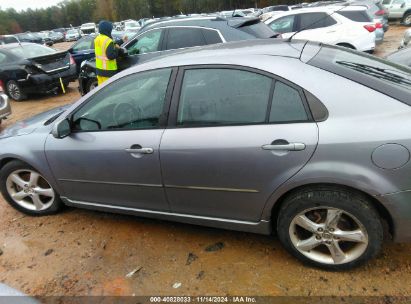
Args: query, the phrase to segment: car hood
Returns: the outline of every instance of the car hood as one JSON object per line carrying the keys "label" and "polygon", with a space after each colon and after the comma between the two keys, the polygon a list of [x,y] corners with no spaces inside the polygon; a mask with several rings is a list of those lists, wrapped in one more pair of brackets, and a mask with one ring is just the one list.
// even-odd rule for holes
{"label": "car hood", "polygon": [[20,121],[11,126],[12,127],[7,128],[0,133],[0,139],[10,137],[26,135],[30,134],[40,127],[48,124],[54,121],[53,119],[55,119],[65,111],[72,105],[70,104],[64,106],[58,107],[42,113],[36,115],[32,117],[25,120]]}

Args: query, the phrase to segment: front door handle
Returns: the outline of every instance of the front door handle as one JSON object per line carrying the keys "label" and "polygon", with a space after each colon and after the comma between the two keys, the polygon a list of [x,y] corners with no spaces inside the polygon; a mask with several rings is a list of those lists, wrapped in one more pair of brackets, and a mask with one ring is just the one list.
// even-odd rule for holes
{"label": "front door handle", "polygon": [[279,141],[274,141],[273,143],[266,145],[262,146],[262,150],[279,151],[300,151],[305,150],[306,146],[304,143],[288,143],[287,141],[281,140],[277,140]]}

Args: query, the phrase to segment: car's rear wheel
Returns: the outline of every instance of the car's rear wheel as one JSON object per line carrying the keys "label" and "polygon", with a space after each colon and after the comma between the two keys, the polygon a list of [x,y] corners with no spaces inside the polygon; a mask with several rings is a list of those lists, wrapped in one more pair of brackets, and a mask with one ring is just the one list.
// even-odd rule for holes
{"label": "car's rear wheel", "polygon": [[16,81],[12,80],[11,80],[7,82],[6,88],[7,92],[10,97],[11,98],[16,101],[21,101],[27,98],[27,96],[23,91],[21,87]]}
{"label": "car's rear wheel", "polygon": [[403,16],[402,23],[407,26],[411,26],[411,12],[409,13],[407,13]]}
{"label": "car's rear wheel", "polygon": [[344,270],[359,266],[375,256],[380,250],[383,238],[383,227],[378,213],[373,207],[371,203],[365,196],[351,191],[325,187],[326,188],[308,188],[289,197],[285,200],[279,213],[277,229],[278,235],[285,248],[292,254],[305,263],[318,267],[331,270]]}
{"label": "car's rear wheel", "polygon": [[57,192],[53,188],[43,175],[30,166],[20,161],[12,161],[4,166],[0,173],[0,190],[7,202],[16,209],[24,213],[31,215],[44,215],[56,213],[62,206],[62,203]]}

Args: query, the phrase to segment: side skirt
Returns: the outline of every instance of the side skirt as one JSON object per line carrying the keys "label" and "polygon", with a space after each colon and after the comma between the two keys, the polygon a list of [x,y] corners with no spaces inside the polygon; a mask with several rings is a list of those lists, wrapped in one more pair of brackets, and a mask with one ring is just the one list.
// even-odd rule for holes
{"label": "side skirt", "polygon": [[262,220],[259,222],[252,222],[218,218],[200,216],[194,215],[165,212],[159,211],[140,209],[94,203],[84,202],[71,200],[61,196],[62,201],[69,206],[93,210],[139,216],[144,217],[191,224],[212,227],[230,230],[241,231],[260,234],[269,235],[272,233],[272,228],[271,221],[266,221]]}

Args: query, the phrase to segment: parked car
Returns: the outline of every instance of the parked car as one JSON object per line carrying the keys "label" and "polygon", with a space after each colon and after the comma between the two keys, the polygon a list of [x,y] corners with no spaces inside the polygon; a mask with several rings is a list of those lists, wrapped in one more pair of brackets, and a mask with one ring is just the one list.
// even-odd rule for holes
{"label": "parked car", "polygon": [[66,28],[55,28],[57,29],[53,29],[52,32],[54,32],[61,33],[63,36],[62,41],[64,41],[67,30]]}
{"label": "parked car", "polygon": [[43,39],[40,37],[29,32],[25,32],[27,33],[19,33],[14,35],[17,37],[20,42],[27,42],[31,43],[44,44]]}
{"label": "parked car", "polygon": [[94,40],[96,36],[96,35],[91,34],[84,37],[79,40],[68,50],[74,60],[76,64],[77,72],[77,74],[79,74],[82,63],[86,60],[87,60],[91,59],[95,57]]}
{"label": "parked car", "polygon": [[65,41],[64,40],[64,34],[60,32],[56,32],[52,31],[52,33],[51,31],[49,35],[50,39],[54,42],[52,43],[57,43]]}
{"label": "parked car", "polygon": [[[187,17],[178,19],[171,19],[150,23],[143,27],[137,35],[133,35],[122,47],[127,50],[127,56],[117,59],[119,70],[122,70],[134,65],[168,53],[173,52],[173,50],[197,46],[219,43],[224,43],[230,41],[243,40],[261,38],[277,37],[279,35],[274,32],[257,18],[240,18],[240,17],[224,19],[220,17]],[[79,83],[80,93],[83,95],[87,93],[93,88],[97,86],[97,81],[95,71],[95,60],[89,60],[80,68]]]}
{"label": "parked car", "polygon": [[273,41],[260,39],[190,49],[135,66],[118,74],[73,105],[44,113],[4,130],[0,136],[0,189],[7,202],[16,209],[29,215],[41,216],[58,212],[64,204],[84,208],[137,215],[201,225],[266,234],[276,233],[286,249],[303,262],[330,270],[348,269],[364,263],[378,254],[383,243],[385,222],[397,242],[411,241],[411,193],[410,130],[411,101],[410,97],[411,69],[349,49],[301,41]]}
{"label": "parked car", "polygon": [[76,29],[70,29],[72,30],[68,30],[65,37],[65,41],[69,42],[72,41],[76,41],[80,39],[82,35],[80,30]]}
{"label": "parked car", "polygon": [[3,60],[0,63],[0,79],[5,86],[6,93],[13,99],[17,101],[24,100],[28,94],[35,93],[47,93],[54,92],[61,87],[60,79],[66,87],[70,81],[76,81],[76,66],[74,60],[67,51],[58,52],[51,48],[45,46],[32,43],[23,43],[19,44],[9,44],[0,46],[0,56]]}
{"label": "parked car", "polygon": [[366,8],[361,6],[349,6],[345,7],[329,6],[325,7],[321,7],[303,8],[287,12],[282,12],[265,21],[273,30],[282,34],[282,37],[287,38],[295,35],[295,39],[303,39],[322,42],[330,44],[342,46],[366,52],[373,52],[375,48],[375,23],[368,17],[369,22],[356,22],[343,15],[353,11],[360,13],[366,11]]}
{"label": "parked car", "polygon": [[124,31],[133,31],[138,32],[141,28],[139,22],[133,20],[129,20],[124,22]]}
{"label": "parked car", "polygon": [[402,23],[407,26],[411,26],[411,0],[383,0],[383,2],[382,2],[384,6],[388,11],[388,18],[391,19],[401,20]]}
{"label": "parked car", "polygon": [[33,35],[42,39],[42,44],[46,45],[47,46],[52,46],[54,43],[52,39],[51,39],[47,33],[43,32],[38,32],[36,33],[30,33]]}
{"label": "parked car", "polygon": [[[368,6],[364,4],[359,6],[355,6],[354,9],[349,9],[342,10],[338,12],[341,15],[352,21],[361,23],[366,24],[373,24],[375,31],[374,30],[375,36],[375,43],[380,44],[383,42],[385,33],[384,28],[384,21],[388,29],[388,19],[384,20],[383,18],[379,18],[376,16],[374,11],[369,8],[372,5]],[[355,9],[359,7],[362,8],[367,8],[365,9]],[[374,8],[377,7],[373,4],[372,4]],[[365,1],[360,2],[365,4]]]}
{"label": "parked car", "polygon": [[[8,119],[6,118],[11,115],[11,106],[9,102],[8,96],[4,93],[4,84],[0,79],[0,126],[4,119]],[[0,66],[2,61],[1,57],[2,57],[0,53]]]}
{"label": "parked car", "polygon": [[408,47],[406,46],[411,46],[410,42],[411,40],[411,29],[409,29],[405,31],[399,48]]}
{"label": "parked car", "polygon": [[86,35],[93,34],[97,33],[97,25],[94,23],[84,23],[86,24],[82,24],[80,28],[81,32]]}
{"label": "parked car", "polygon": [[411,47],[406,47],[392,53],[386,57],[387,60],[406,66],[411,68]]}
{"label": "parked car", "polygon": [[12,35],[0,35],[0,45],[8,44],[13,43],[19,43],[19,39],[16,36]]}

